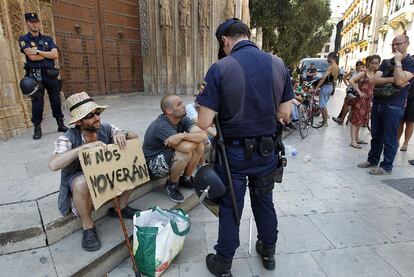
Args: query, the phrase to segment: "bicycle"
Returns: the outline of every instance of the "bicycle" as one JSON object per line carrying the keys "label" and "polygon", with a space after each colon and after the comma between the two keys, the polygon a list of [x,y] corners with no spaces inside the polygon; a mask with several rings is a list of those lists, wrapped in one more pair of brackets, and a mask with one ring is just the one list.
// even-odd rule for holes
{"label": "bicycle", "polygon": [[314,85],[317,80],[306,83],[304,86],[303,92],[295,92],[296,94],[301,96],[302,100],[300,106],[299,104],[298,108],[299,130],[300,134],[303,139],[308,135],[309,128],[310,126],[316,129],[321,128],[326,120],[324,117],[322,110],[319,106],[319,100],[317,97],[317,93],[315,89],[314,90]]}

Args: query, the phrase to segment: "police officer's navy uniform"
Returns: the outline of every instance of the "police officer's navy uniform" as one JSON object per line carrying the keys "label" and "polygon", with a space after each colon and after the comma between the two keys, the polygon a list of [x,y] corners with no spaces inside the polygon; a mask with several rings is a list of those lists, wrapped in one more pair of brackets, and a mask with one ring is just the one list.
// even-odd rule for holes
{"label": "police officer's navy uniform", "polygon": [[[55,67],[55,63],[53,59],[44,58],[42,61],[31,61],[26,54],[26,76],[35,74],[36,70],[40,69],[41,77],[41,82],[48,93],[53,115],[53,117],[57,120],[59,131],[66,131],[67,127],[63,125],[63,120],[64,116],[61,109],[60,88],[57,76],[51,78],[47,73],[47,69],[52,69]],[[39,32],[39,36],[33,36],[29,31],[28,33],[19,37],[20,52],[24,53],[24,49],[29,48],[41,51],[50,51],[58,47],[50,36],[43,35]],[[35,127],[39,128],[43,118],[44,98],[44,90],[40,93],[41,97],[36,97],[32,98],[32,116],[31,120]],[[27,21],[33,19],[38,20],[36,13],[29,13],[25,15]]]}
{"label": "police officer's navy uniform", "polygon": [[[277,110],[278,104],[293,99],[294,95],[287,68],[279,58],[259,50],[253,42],[244,40],[237,43],[233,48],[231,54],[212,65],[206,75],[204,90],[198,95],[197,100],[199,104],[217,112],[226,146],[226,152],[229,163],[233,186],[239,210],[241,217],[247,185],[246,176],[249,180],[251,204],[258,231],[258,239],[266,248],[274,250],[277,239],[277,220],[272,195],[273,183],[269,178],[262,186],[266,189],[261,193],[257,193],[252,184],[257,180],[274,172],[278,163],[276,151],[265,157],[259,153],[257,144],[250,157],[246,157],[245,138],[253,138],[259,143],[262,137],[273,137],[277,130]],[[219,258],[226,263],[230,263],[239,245],[239,228],[234,218],[230,194],[227,192],[220,202],[218,242],[214,247]],[[222,180],[226,182],[224,168],[218,164],[217,170]]]}

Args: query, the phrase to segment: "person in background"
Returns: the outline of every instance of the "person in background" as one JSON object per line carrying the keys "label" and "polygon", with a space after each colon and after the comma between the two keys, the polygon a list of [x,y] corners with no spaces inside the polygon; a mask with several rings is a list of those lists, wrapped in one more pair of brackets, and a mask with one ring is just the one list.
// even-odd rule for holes
{"label": "person in background", "polygon": [[373,93],[374,83],[373,85],[373,80],[375,73],[378,68],[381,59],[378,55],[374,55],[366,58],[367,66],[367,70],[359,72],[356,76],[352,77],[349,81],[350,84],[357,93],[357,97],[353,101],[351,105],[352,106],[350,115],[351,119],[351,126],[350,130],[351,140],[350,146],[354,148],[361,149],[360,144],[366,144],[368,143],[359,139],[359,133],[360,127],[368,125],[369,118],[371,110],[371,104]]}
{"label": "person in background", "polygon": [[336,53],[333,52],[329,53],[327,58],[329,65],[327,70],[322,78],[316,87],[317,92],[319,89],[319,105],[322,109],[324,121],[322,126],[326,127],[328,126],[327,119],[328,116],[327,105],[330,97],[334,91],[334,84],[336,80],[339,73],[339,68],[337,64],[337,60]]}
{"label": "person in background", "polygon": [[[409,142],[413,133],[414,119],[414,84],[412,84],[407,99],[406,107],[405,108],[403,118],[400,124],[400,126],[398,130],[398,142],[399,142],[403,133],[404,133],[404,142],[400,149],[400,151],[407,151],[408,145]],[[405,129],[404,131],[404,127],[405,125]]]}
{"label": "person in background", "polygon": [[[349,88],[350,87],[349,80],[363,70],[364,70],[364,65],[362,61],[357,61],[356,66],[354,71],[352,68],[344,75],[343,80],[343,81],[347,88]],[[332,117],[332,120],[340,125],[342,125],[348,112],[349,112],[350,106],[344,101],[343,105],[339,114],[338,117]],[[346,98],[346,93],[345,96]]]}

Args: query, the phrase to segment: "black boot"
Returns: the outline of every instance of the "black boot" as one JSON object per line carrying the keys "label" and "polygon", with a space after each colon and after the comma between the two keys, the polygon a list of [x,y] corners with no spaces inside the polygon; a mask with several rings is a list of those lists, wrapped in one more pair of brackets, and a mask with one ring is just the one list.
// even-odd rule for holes
{"label": "black boot", "polygon": [[206,256],[206,266],[210,273],[217,277],[232,277],[232,275],[230,271],[231,269],[232,263],[226,263],[220,260],[216,254],[211,253]]}
{"label": "black boot", "polygon": [[266,247],[262,244],[262,241],[258,240],[256,243],[256,250],[258,254],[262,257],[262,262],[264,267],[268,270],[274,270],[275,268],[275,257],[274,259],[275,251],[275,247],[268,248]]}
{"label": "black boot", "polygon": [[35,124],[34,126],[34,130],[33,139],[36,140],[40,139],[42,136],[41,125],[39,124]]}
{"label": "black boot", "polygon": [[66,132],[68,130],[68,126],[67,128],[64,124],[63,118],[58,119],[56,120],[57,122],[58,128],[58,132]]}

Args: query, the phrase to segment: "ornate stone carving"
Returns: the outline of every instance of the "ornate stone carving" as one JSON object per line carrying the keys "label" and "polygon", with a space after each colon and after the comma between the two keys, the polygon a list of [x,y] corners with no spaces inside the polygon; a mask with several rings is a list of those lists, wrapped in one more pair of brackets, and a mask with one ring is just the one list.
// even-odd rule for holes
{"label": "ornate stone carving", "polygon": [[4,7],[3,8],[3,3],[4,2],[0,1],[0,38],[3,37],[7,37],[7,34],[5,30],[5,23],[3,11]]}
{"label": "ornate stone carving", "polygon": [[198,20],[199,28],[209,28],[209,0],[198,0]]}
{"label": "ornate stone carving", "polygon": [[39,5],[38,1],[34,0],[25,0],[23,4],[24,8],[24,12],[26,13],[30,12],[39,13]]}
{"label": "ornate stone carving", "polygon": [[179,24],[182,29],[186,29],[189,27],[191,27],[191,4],[189,0],[179,0],[179,12],[180,24]]}
{"label": "ornate stone carving", "polygon": [[148,19],[148,1],[146,0],[141,0],[139,4],[140,8],[140,15],[141,33],[142,53],[143,56],[148,56],[149,54],[149,33],[148,28],[149,30]]}
{"label": "ornate stone carving", "polygon": [[160,24],[161,28],[167,28],[172,26],[172,23],[170,11],[169,0],[159,0],[160,10]]}
{"label": "ornate stone carving", "polygon": [[24,34],[25,31],[23,26],[24,26],[23,14],[22,7],[19,1],[13,0],[8,0],[9,15],[9,19],[11,23],[12,33],[13,40],[17,43],[19,36]]}
{"label": "ornate stone carving", "polygon": [[227,19],[232,18],[234,17],[235,1],[236,0],[227,0],[226,3],[224,11],[224,18]]}

